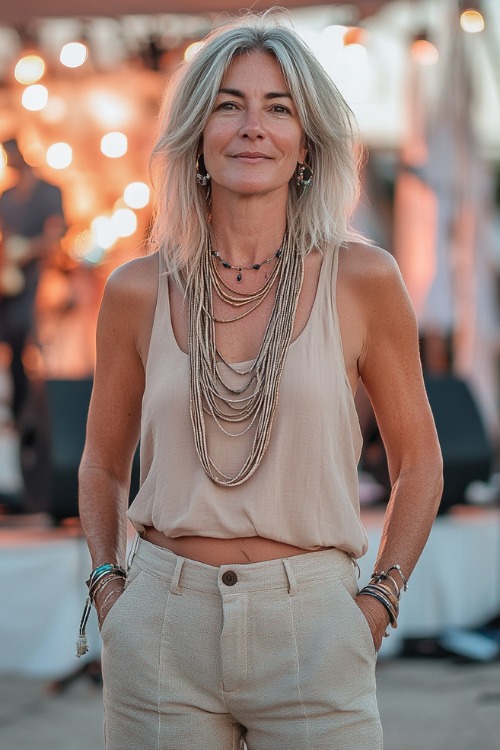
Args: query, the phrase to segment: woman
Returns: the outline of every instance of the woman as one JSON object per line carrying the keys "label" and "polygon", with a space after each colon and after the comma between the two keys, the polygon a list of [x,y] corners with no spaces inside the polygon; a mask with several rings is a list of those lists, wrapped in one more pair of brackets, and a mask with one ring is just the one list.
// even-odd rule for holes
{"label": "woman", "polygon": [[[426,541],[441,494],[440,452],[422,382],[414,317],[395,263],[387,253],[361,242],[347,227],[358,189],[349,108],[306,46],[269,13],[231,24],[211,34],[200,49],[175,75],[166,92],[154,158],[161,174],[153,239],[159,251],[117,269],[107,284],[98,327],[98,361],[81,470],[81,517],[95,568],[88,583],[102,629],[107,749],[229,750],[246,744],[249,750],[324,748],[370,750],[383,747],[373,681],[376,655],[389,622],[396,626],[400,595]],[[352,397],[360,377],[372,400],[389,457],[393,487],[374,579],[358,594],[355,560],[366,552],[366,537],[360,523],[355,469],[362,445]],[[139,533],[128,573],[124,571],[129,473],[140,432],[142,485],[127,515]]]}

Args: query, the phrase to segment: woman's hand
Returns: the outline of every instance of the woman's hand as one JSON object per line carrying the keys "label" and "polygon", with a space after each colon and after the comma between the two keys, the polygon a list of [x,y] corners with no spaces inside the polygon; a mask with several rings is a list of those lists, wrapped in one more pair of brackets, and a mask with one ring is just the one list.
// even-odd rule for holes
{"label": "woman's hand", "polygon": [[99,630],[101,630],[106,617],[112,607],[123,592],[125,585],[125,578],[118,577],[117,579],[112,581],[100,591],[96,595],[94,603],[98,620]]}
{"label": "woman's hand", "polygon": [[373,597],[365,595],[358,595],[355,599],[355,601],[367,621],[371,631],[374,644],[377,653],[381,646],[384,634],[389,624],[390,620],[388,613],[384,606]]}

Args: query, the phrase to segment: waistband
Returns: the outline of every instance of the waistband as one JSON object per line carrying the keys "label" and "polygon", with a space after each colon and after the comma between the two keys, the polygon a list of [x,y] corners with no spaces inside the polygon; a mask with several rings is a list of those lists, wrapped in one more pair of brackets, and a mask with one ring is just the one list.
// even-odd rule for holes
{"label": "waistband", "polygon": [[135,539],[129,557],[129,567],[133,564],[166,582],[173,593],[180,593],[182,588],[216,594],[225,593],[241,593],[267,589],[286,589],[290,591],[299,584],[329,578],[343,579],[353,575],[357,563],[346,553],[335,548],[296,555],[289,557],[254,563],[222,565],[217,567],[179,556],[167,549],[155,545],[141,538],[138,533]]}

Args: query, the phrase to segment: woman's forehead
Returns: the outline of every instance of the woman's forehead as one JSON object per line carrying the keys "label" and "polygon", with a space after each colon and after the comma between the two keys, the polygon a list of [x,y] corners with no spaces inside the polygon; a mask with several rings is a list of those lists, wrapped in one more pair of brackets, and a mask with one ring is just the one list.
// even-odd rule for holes
{"label": "woman's forehead", "polygon": [[233,58],[222,80],[221,87],[228,86],[237,82],[241,82],[241,85],[245,84],[254,86],[258,84],[259,88],[269,88],[269,90],[275,90],[278,85],[279,90],[290,94],[289,88],[286,82],[280,65],[272,53],[261,51],[251,51],[251,52],[239,54]]}

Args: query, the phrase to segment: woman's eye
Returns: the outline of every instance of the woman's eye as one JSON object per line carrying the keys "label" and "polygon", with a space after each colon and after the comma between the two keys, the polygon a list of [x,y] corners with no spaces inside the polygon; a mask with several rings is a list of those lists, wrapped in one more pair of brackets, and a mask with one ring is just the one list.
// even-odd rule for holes
{"label": "woman's eye", "polygon": [[216,109],[219,110],[228,110],[230,111],[236,109],[237,107],[236,103],[230,101],[226,101],[219,104]]}
{"label": "woman's eye", "polygon": [[281,105],[277,104],[273,106],[273,111],[279,114],[290,114],[290,112],[289,108],[283,105]]}

